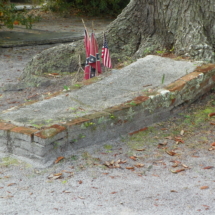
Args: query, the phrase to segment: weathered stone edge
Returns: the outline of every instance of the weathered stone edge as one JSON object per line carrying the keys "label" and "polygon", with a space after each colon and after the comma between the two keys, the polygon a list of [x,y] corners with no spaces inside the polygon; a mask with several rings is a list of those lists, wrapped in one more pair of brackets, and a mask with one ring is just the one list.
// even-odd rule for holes
{"label": "weathered stone edge", "polygon": [[125,103],[103,110],[103,112],[80,117],[66,123],[56,124],[41,130],[38,130],[34,128],[16,126],[8,122],[0,121],[0,151],[6,153],[12,154],[37,165],[47,166],[51,165],[58,156],[66,156],[71,155],[74,149],[119,137],[121,135],[140,130],[149,125],[169,117],[173,109],[185,102],[191,103],[199,97],[210,90],[214,86],[215,76],[215,64],[207,64],[199,67],[193,72],[168,85],[164,88],[159,90],[152,95],[143,94]]}

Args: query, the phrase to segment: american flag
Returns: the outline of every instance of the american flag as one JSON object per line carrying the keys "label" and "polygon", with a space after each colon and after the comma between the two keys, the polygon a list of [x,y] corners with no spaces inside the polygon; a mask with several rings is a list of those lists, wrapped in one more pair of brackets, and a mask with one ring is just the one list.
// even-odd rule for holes
{"label": "american flag", "polygon": [[101,56],[103,59],[103,64],[105,67],[112,68],[112,65],[109,51],[107,41],[104,33],[104,38],[102,50],[102,54]]}

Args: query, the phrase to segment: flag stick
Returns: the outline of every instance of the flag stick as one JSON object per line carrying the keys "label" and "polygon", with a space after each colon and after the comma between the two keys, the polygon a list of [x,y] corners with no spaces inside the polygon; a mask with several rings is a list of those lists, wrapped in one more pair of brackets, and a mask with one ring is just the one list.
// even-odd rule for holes
{"label": "flag stick", "polygon": [[82,18],[82,22],[86,31],[87,31],[87,30],[84,20]]}
{"label": "flag stick", "polygon": [[87,28],[83,19],[82,18],[82,22],[87,33],[88,36],[88,40],[90,38]]}
{"label": "flag stick", "polygon": [[[94,42],[96,38],[93,30],[94,30],[94,23],[92,20],[92,32],[94,35]],[[98,72],[97,63],[97,56],[95,56],[96,58],[96,76],[98,76]],[[95,53],[96,55],[96,48],[97,42],[94,47]]]}

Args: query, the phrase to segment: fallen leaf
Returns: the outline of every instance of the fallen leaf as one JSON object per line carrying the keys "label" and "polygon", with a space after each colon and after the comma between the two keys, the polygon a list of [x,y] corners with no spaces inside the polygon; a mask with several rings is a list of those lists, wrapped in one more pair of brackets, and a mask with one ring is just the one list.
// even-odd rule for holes
{"label": "fallen leaf", "polygon": [[0,198],[3,198],[8,199],[13,197],[15,196],[9,195],[5,196],[4,198],[4,196],[0,196]]}
{"label": "fallen leaf", "polygon": [[210,187],[206,186],[202,186],[202,187],[199,188],[201,189],[208,189]]}
{"label": "fallen leaf", "polygon": [[186,170],[184,169],[179,169],[177,170],[171,170],[172,173],[178,173]]}
{"label": "fallen leaf", "polygon": [[215,113],[212,113],[208,114],[208,117],[211,117],[215,115]]}
{"label": "fallen leaf", "polygon": [[57,174],[52,174],[48,176],[48,179],[54,179],[52,180],[60,179],[62,177],[62,173],[55,173]]}
{"label": "fallen leaf", "polygon": [[116,194],[118,192],[111,192],[111,194]]}
{"label": "fallen leaf", "polygon": [[178,191],[172,190],[169,192],[176,192]]}
{"label": "fallen leaf", "polygon": [[164,138],[167,139],[171,140],[174,139],[170,136],[168,136]]}
{"label": "fallen leaf", "polygon": [[181,130],[180,135],[183,136],[185,132],[184,130]]}
{"label": "fallen leaf", "polygon": [[130,170],[134,170],[136,168],[132,167],[126,167],[126,169]]}
{"label": "fallen leaf", "polygon": [[62,176],[62,173],[57,173],[55,174],[53,175],[55,176]]}
{"label": "fallen leaf", "polygon": [[118,162],[115,162],[115,166],[113,167],[120,168],[120,164],[119,166]]}
{"label": "fallen leaf", "polygon": [[107,161],[103,164],[109,168],[120,168],[119,162],[120,164],[121,162],[121,160],[116,161],[116,162],[113,160],[110,162]]}
{"label": "fallen leaf", "polygon": [[78,196],[78,198],[82,199],[86,199],[84,197]]}
{"label": "fallen leaf", "polygon": [[134,156],[130,156],[129,158],[135,161],[136,161],[136,157]]}
{"label": "fallen leaf", "polygon": [[64,191],[62,192],[64,193],[71,193],[71,192],[66,190]]}
{"label": "fallen leaf", "polygon": [[11,183],[6,186],[11,186],[17,184],[15,183]]}
{"label": "fallen leaf", "polygon": [[166,150],[165,152],[171,156],[174,156],[176,153],[175,152]]}
{"label": "fallen leaf", "polygon": [[105,164],[108,168],[110,165],[111,164],[107,161],[106,160]]}
{"label": "fallen leaf", "polygon": [[112,165],[113,165],[115,161],[113,160],[109,163]]}
{"label": "fallen leaf", "polygon": [[37,96],[39,94],[37,93],[35,94],[30,96],[26,99],[30,99]]}
{"label": "fallen leaf", "polygon": [[80,180],[79,179],[78,183],[81,184],[84,182]]}
{"label": "fallen leaf", "polygon": [[208,166],[206,167],[202,168],[204,169],[211,169],[215,167],[212,166]]}
{"label": "fallen leaf", "polygon": [[134,165],[135,167],[139,168],[144,167],[144,164],[138,163]]}
{"label": "fallen leaf", "polygon": [[136,151],[145,151],[145,148],[138,148],[140,149],[136,149]]}
{"label": "fallen leaf", "polygon": [[211,144],[211,146],[215,146],[215,142]]}
{"label": "fallen leaf", "polygon": [[66,157],[60,156],[62,157],[58,157],[55,161],[54,163],[56,164],[60,161]]}
{"label": "fallen leaf", "polygon": [[183,164],[181,165],[185,168],[189,168],[187,165]]}
{"label": "fallen leaf", "polygon": [[215,146],[212,147],[208,149],[210,151],[215,150]]}
{"label": "fallen leaf", "polygon": [[174,139],[177,143],[178,142],[184,143],[183,139],[180,137],[174,137]]}
{"label": "fallen leaf", "polygon": [[125,160],[124,161],[120,160],[119,164],[123,164],[128,162]]}
{"label": "fallen leaf", "polygon": [[215,125],[215,123],[214,122],[210,122],[210,125]]}
{"label": "fallen leaf", "polygon": [[166,146],[168,142],[166,141],[162,142],[164,143],[159,143],[159,145]]}
{"label": "fallen leaf", "polygon": [[148,127],[145,127],[141,129],[130,133],[128,134],[132,136],[134,134],[138,133],[142,131],[144,131],[148,129]]}

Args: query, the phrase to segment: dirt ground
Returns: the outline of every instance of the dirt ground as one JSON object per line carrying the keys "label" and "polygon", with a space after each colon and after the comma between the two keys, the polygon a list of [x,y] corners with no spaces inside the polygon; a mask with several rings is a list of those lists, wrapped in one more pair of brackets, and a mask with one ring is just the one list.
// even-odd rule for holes
{"label": "dirt ground", "polygon": [[136,134],[131,134],[112,141],[102,143],[74,151],[73,155],[67,159],[57,160],[51,168],[37,169],[13,157],[2,156],[0,164],[0,196],[1,214],[7,215],[24,214],[74,214],[83,215],[87,214],[122,215],[140,215],[144,214],[151,215],[164,215],[199,214],[203,215],[214,214],[215,206],[214,202],[215,182],[214,178],[215,134],[213,113],[215,112],[214,93],[211,93],[190,106],[181,106],[181,113],[164,122],[157,123]]}
{"label": "dirt ground", "polygon": [[[129,134],[118,139],[74,151],[73,155],[69,158],[58,161],[50,168],[42,169],[36,169],[16,158],[1,155],[0,162],[0,214],[5,215],[45,214],[106,215],[165,215],[198,214],[203,215],[214,214],[215,208],[215,173],[214,169],[215,143],[215,95],[213,91],[189,106],[184,105],[180,107],[180,113],[164,122],[157,123],[136,134]],[[37,46],[39,47],[23,47],[3,50],[1,54],[1,60],[3,67],[0,68],[1,74],[0,84],[15,83],[25,64],[35,54],[48,47]],[[1,111],[26,101],[34,99],[33,95],[40,96],[45,93],[62,90],[64,83],[60,83],[49,88],[34,88],[23,91],[1,93],[0,102]]]}

